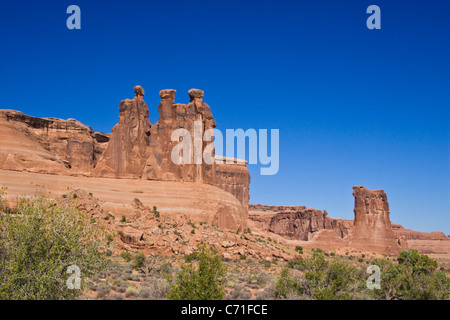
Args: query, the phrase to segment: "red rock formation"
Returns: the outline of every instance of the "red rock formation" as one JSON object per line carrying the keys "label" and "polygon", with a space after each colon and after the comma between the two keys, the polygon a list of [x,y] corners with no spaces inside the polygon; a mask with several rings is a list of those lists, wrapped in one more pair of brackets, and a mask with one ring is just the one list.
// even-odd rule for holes
{"label": "red rock formation", "polygon": [[406,240],[448,240],[447,236],[442,232],[431,232],[429,233],[416,231],[408,229],[402,228],[404,227],[398,224],[392,224],[393,230],[397,238],[403,237]]}
{"label": "red rock formation", "polygon": [[[215,164],[213,160],[211,164],[203,162],[203,151],[210,142],[203,141],[203,133],[209,129],[213,129],[216,125],[209,106],[203,102],[204,91],[196,89],[191,89],[189,93],[191,101],[188,105],[182,104],[175,104],[175,90],[168,89],[160,91],[161,102],[158,108],[159,112],[159,120],[152,128],[150,140],[150,145],[152,152],[147,161],[144,173],[144,178],[152,180],[177,181],[200,182],[215,185]],[[180,141],[172,141],[172,135],[176,129],[185,129],[189,134],[191,141],[191,148],[189,156],[189,161],[178,164],[172,161],[172,152]],[[200,146],[196,154],[195,146]],[[212,149],[212,159],[214,159],[214,152]],[[180,151],[180,160],[183,155]]]}
{"label": "red rock formation", "polygon": [[220,157],[216,156],[216,160],[220,162],[215,164],[215,168],[216,186],[232,194],[243,204],[246,211],[248,206],[249,200],[249,187],[251,178],[248,170],[245,161],[240,161],[235,159],[234,163],[221,163],[223,159]]}
{"label": "red rock formation", "polygon": [[17,111],[9,110],[1,110],[0,115],[2,144],[0,146],[0,169],[39,172],[57,174],[82,174],[89,175],[106,147],[109,140],[108,135],[94,131],[89,127],[73,119],[64,120],[53,118],[40,118],[29,116]]}
{"label": "red rock formation", "polygon": [[282,236],[294,239],[307,241],[312,239],[316,232],[326,229],[334,231],[341,239],[348,235],[348,226],[342,221],[330,218],[323,212],[317,209],[308,208],[294,212],[286,212],[278,213],[271,218],[269,228],[270,231]]}
{"label": "red rock formation", "polygon": [[249,210],[254,211],[260,211],[269,212],[267,211],[277,212],[296,211],[300,211],[306,209],[306,206],[277,206],[271,205],[273,206],[258,204],[249,204]]}
{"label": "red rock formation", "polygon": [[355,205],[354,214],[355,212],[354,226],[349,244],[350,247],[363,249],[374,252],[389,254],[398,254],[400,247],[399,243],[393,231],[389,215],[389,206],[386,194],[383,190],[377,190],[371,191],[361,186],[355,186],[353,194],[355,198]]}
{"label": "red rock formation", "polygon": [[[4,124],[0,131],[0,136],[5,140],[11,140],[8,144],[4,142],[0,146],[0,169],[69,175],[80,174],[97,177],[203,183],[218,187],[230,193],[243,205],[239,212],[226,206],[222,206],[214,212],[213,221],[230,229],[244,228],[246,224],[250,177],[245,161],[232,164],[216,164],[214,150],[213,135],[209,135],[210,141],[205,141],[203,134],[216,126],[210,107],[203,101],[204,91],[197,89],[189,90],[190,104],[175,104],[175,90],[164,90],[160,92],[161,102],[158,108],[159,120],[153,127],[149,120],[149,110],[143,99],[145,93],[142,87],[136,86],[134,98],[121,101],[119,108],[119,122],[112,130],[110,136],[96,132],[75,120],[43,119],[26,116],[18,112],[8,111],[2,112],[0,120]],[[179,164],[172,160],[172,151],[181,141],[172,141],[172,133],[178,129],[184,129],[191,140],[191,149],[186,152],[190,161]],[[211,161],[206,163],[203,154],[205,150],[209,151]],[[16,142],[15,136],[21,137]]]}
{"label": "red rock formation", "polygon": [[149,119],[149,111],[147,106],[143,99],[143,89],[139,86],[135,88],[135,95],[134,99],[127,99],[120,102],[119,109],[119,122],[112,130],[110,137],[110,141],[103,155],[99,161],[94,171],[94,176],[120,178],[141,178],[148,158],[150,153],[149,144],[150,146],[150,131],[151,125]]}

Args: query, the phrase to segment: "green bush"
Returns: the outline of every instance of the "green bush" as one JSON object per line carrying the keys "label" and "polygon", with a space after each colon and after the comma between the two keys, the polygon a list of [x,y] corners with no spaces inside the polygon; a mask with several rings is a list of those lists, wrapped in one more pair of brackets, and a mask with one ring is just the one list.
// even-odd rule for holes
{"label": "green bush", "polygon": [[291,297],[299,296],[303,293],[303,289],[300,283],[297,278],[293,277],[288,269],[283,269],[275,285],[274,296],[279,299],[283,299]]}
{"label": "green bush", "polygon": [[300,252],[298,253],[303,254],[303,247],[301,246],[296,246],[295,249],[295,251]]}
{"label": "green bush", "polygon": [[199,254],[198,252],[194,252],[190,254],[184,256],[185,261],[189,263],[195,260],[198,260],[199,258]]}
{"label": "green bush", "polygon": [[137,252],[133,258],[133,261],[132,268],[136,270],[140,269],[144,265],[145,259],[145,255],[143,253],[139,252],[138,253]]}
{"label": "green bush", "polygon": [[314,250],[311,257],[304,259],[297,259],[289,261],[287,265],[288,268],[297,269],[305,272],[296,278],[291,276],[288,269],[285,269],[279,277],[276,288],[276,297],[283,298],[289,296],[301,296],[307,299],[324,300],[351,299],[356,291],[355,285],[362,281],[358,281],[356,269],[347,262],[341,258],[332,258],[329,262],[321,250]]}
{"label": "green bush", "polygon": [[0,192],[0,211],[6,210],[8,206],[7,203],[6,197],[7,193],[7,188],[5,187],[1,187]]}
{"label": "green bush", "polygon": [[[63,207],[57,206],[55,202],[42,199],[19,199],[17,209],[12,213],[0,212],[0,299],[15,300],[33,300],[50,299],[54,300],[69,299],[74,299],[79,296],[86,287],[88,279],[104,270],[108,262],[106,254],[107,249],[106,240],[107,232],[94,224],[90,224],[88,219],[74,209],[68,206]],[[81,290],[68,288],[67,282],[73,273],[68,273],[70,266],[77,266],[80,270]]]}
{"label": "green bush", "polygon": [[385,259],[375,259],[373,263],[381,268],[381,289],[377,290],[373,290],[372,294],[378,299],[395,300],[448,300],[450,297],[450,279],[446,277],[445,273],[439,270],[437,262],[426,255],[420,255],[417,250],[405,250],[399,253],[397,260],[398,264],[395,264]]}
{"label": "green bush", "polygon": [[127,262],[130,262],[132,258],[132,256],[130,252],[126,251],[125,251],[121,253],[121,257]]}
{"label": "green bush", "polygon": [[172,268],[173,268],[171,263],[169,262],[164,262],[161,266],[161,272],[164,274],[168,274],[172,272]]}
{"label": "green bush", "polygon": [[157,206],[153,206],[153,212],[155,217],[158,218],[160,217],[160,214],[157,210]]}
{"label": "green bush", "polygon": [[182,265],[180,272],[176,274],[175,280],[170,287],[167,295],[167,299],[172,300],[222,300],[224,297],[224,289],[226,268],[223,264],[222,259],[217,250],[209,248],[203,244],[199,244],[198,261],[195,265],[192,263]]}
{"label": "green bush", "polygon": [[286,266],[287,266],[287,268],[300,270],[301,271],[305,270],[306,266],[307,268],[305,261],[302,259],[294,259],[289,261],[288,262]]}

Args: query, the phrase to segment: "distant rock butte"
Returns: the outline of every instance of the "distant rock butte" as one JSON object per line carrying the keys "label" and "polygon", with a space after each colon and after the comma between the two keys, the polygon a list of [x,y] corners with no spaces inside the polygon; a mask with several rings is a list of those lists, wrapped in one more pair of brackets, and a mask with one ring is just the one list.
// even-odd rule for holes
{"label": "distant rock butte", "polygon": [[253,225],[262,230],[266,230],[290,239],[307,241],[319,246],[331,248],[349,247],[383,254],[396,255],[401,250],[408,248],[408,241],[415,240],[436,240],[443,241],[448,239],[446,235],[441,232],[426,233],[405,229],[400,225],[391,223],[390,218],[389,206],[386,194],[383,190],[376,190],[372,191],[362,186],[355,186],[352,191],[355,198],[354,221],[329,218],[327,212],[300,206],[281,206],[249,205],[249,217]]}
{"label": "distant rock butte", "polygon": [[343,238],[347,236],[351,227],[345,221],[329,218],[327,214],[317,209],[307,208],[298,211],[290,212],[284,212],[274,215],[270,220],[269,227],[269,231],[273,232],[280,235],[294,239],[307,241],[312,239],[314,235],[321,230],[333,230],[339,238]]}

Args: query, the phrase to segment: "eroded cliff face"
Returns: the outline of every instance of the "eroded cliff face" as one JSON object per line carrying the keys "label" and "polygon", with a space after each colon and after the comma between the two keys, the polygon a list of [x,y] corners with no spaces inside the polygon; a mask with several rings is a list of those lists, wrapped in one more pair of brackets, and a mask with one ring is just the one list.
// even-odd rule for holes
{"label": "eroded cliff face", "polygon": [[369,190],[362,186],[355,186],[353,189],[353,195],[355,198],[355,202],[354,215],[355,213],[354,225],[351,238],[348,245],[354,248],[360,248],[375,252],[391,254],[398,254],[401,248],[401,244],[393,232],[389,214],[389,206],[386,194],[383,190]]}
{"label": "eroded cliff face", "polygon": [[279,235],[293,239],[307,241],[312,239],[316,233],[322,230],[333,230],[339,238],[345,238],[349,233],[349,226],[342,220],[329,218],[326,213],[320,210],[311,208],[307,208],[293,212],[283,212],[275,214],[270,220],[269,227],[269,231],[273,232]]}
{"label": "eroded cliff face", "polygon": [[109,139],[108,135],[94,131],[89,127],[74,119],[63,120],[52,118],[40,118],[29,116],[15,110],[1,110],[0,115],[2,144],[0,146],[0,169],[58,174],[66,174],[89,175],[107,146]]}
{"label": "eroded cliff face", "polygon": [[240,161],[235,159],[233,164],[226,164],[223,157],[216,156],[215,159],[216,159],[215,170],[216,180],[215,184],[220,188],[234,195],[243,205],[247,213],[248,212],[249,194],[249,187],[251,179],[249,172],[246,165],[246,161]]}

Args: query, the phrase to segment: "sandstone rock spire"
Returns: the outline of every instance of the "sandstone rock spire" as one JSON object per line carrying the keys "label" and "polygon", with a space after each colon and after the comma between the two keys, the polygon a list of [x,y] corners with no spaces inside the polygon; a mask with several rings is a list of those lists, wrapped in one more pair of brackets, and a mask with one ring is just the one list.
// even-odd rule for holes
{"label": "sandstone rock spire", "polygon": [[387,254],[397,254],[400,250],[400,245],[393,231],[389,215],[389,206],[386,193],[382,189],[372,191],[362,186],[355,186],[353,189],[353,195],[355,198],[355,206],[354,211],[355,217],[354,222],[354,226],[351,238],[349,242],[349,246],[355,248],[359,248],[375,252]]}
{"label": "sandstone rock spire", "polygon": [[119,123],[112,129],[109,143],[102,157],[99,161],[93,173],[94,176],[121,178],[141,178],[146,163],[149,156],[150,134],[151,124],[149,120],[149,110],[143,99],[144,91],[141,86],[134,87],[135,95],[134,99],[127,99],[120,102],[119,109]]}

